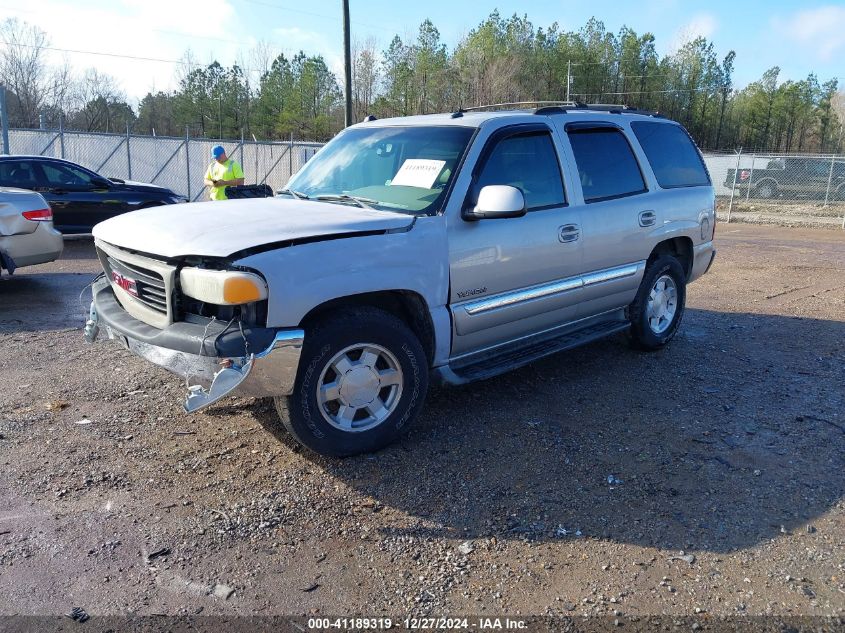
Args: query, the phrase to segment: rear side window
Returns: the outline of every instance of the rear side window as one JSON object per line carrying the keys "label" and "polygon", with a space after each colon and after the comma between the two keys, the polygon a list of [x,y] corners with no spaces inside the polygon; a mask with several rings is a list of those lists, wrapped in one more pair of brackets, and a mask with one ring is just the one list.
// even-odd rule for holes
{"label": "rear side window", "polygon": [[590,127],[569,129],[567,131],[576,162],[585,200],[588,203],[633,195],[645,192],[646,188],[639,166],[628,141],[620,130],[613,128]]}
{"label": "rear side window", "polygon": [[519,188],[524,194],[527,211],[538,210],[564,205],[565,198],[558,158],[550,134],[543,132],[531,132],[508,137],[498,142],[488,157],[476,182],[477,191],[488,185],[509,185]]}
{"label": "rear side window", "polygon": [[659,184],[663,188],[691,187],[709,185],[710,181],[701,157],[686,131],[679,125],[649,122],[633,122],[631,126],[644,151]]}
{"label": "rear side window", "polygon": [[39,184],[30,161],[2,161],[0,164],[0,185],[29,189],[36,188]]}

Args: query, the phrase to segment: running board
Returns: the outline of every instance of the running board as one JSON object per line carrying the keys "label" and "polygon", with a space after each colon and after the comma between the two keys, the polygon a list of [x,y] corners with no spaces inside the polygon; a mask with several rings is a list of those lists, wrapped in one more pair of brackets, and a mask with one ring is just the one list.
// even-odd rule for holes
{"label": "running board", "polygon": [[506,345],[494,355],[487,355],[483,358],[465,363],[455,363],[435,369],[435,375],[445,384],[460,385],[475,381],[487,379],[526,365],[553,354],[581,346],[628,329],[631,322],[614,320],[597,323],[578,330],[551,337],[535,337],[531,340]]}

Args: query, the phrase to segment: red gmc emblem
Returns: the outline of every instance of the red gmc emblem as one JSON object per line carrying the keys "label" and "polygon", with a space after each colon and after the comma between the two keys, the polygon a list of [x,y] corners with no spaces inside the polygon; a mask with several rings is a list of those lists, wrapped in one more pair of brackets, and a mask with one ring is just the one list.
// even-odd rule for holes
{"label": "red gmc emblem", "polygon": [[113,283],[131,295],[137,297],[138,293],[136,282],[133,279],[126,277],[113,270],[111,274]]}

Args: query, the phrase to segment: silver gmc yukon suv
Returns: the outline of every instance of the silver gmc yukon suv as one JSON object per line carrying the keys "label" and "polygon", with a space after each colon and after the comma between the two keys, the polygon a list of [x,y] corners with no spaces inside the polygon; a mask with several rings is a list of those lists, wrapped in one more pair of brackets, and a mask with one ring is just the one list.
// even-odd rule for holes
{"label": "silver gmc yukon suv", "polygon": [[178,210],[155,208],[122,215],[98,224],[92,234],[105,273],[95,281],[86,335],[92,342],[101,330],[136,354],[187,378],[186,410],[195,411],[231,394],[273,397],[284,425],[302,444],[321,454],[339,456],[377,450],[397,438],[420,413],[430,380],[455,385],[492,377],[545,356],[623,331],[637,349],[654,350],[665,346],[678,330],[684,311],[686,286],[706,272],[714,259],[715,200],[710,178],[697,148],[681,125],[654,114],[622,107],[563,104],[532,109],[488,109],[362,122],[343,131],[316,154],[274,198],[188,204]]}

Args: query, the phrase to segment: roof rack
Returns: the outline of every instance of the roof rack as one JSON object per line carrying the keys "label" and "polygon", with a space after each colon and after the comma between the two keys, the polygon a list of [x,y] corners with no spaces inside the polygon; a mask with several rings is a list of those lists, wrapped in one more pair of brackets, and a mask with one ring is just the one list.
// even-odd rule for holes
{"label": "roof rack", "polygon": [[644,110],[621,104],[587,104],[579,103],[575,106],[566,107],[558,106],[549,106],[538,108],[533,113],[543,115],[566,112],[569,109],[581,109],[593,111],[607,112],[613,114],[620,114],[624,113],[633,114],[638,114],[662,118],[664,116],[658,112]]}
{"label": "roof rack", "polygon": [[623,104],[588,104],[576,101],[536,100],[532,101],[508,102],[458,108],[460,109],[452,114],[453,118],[460,116],[465,112],[516,109],[525,109],[534,108],[533,114],[546,115],[560,113],[564,113],[570,110],[588,110],[606,112],[613,114],[631,113],[663,118],[661,113],[634,108]]}
{"label": "roof rack", "polygon": [[481,105],[477,106],[461,108],[462,112],[479,111],[501,109],[513,109],[522,108],[527,109],[532,106],[538,108],[549,106],[557,106],[574,108],[577,107],[583,107],[586,105],[575,101],[538,100],[530,101],[507,102]]}

